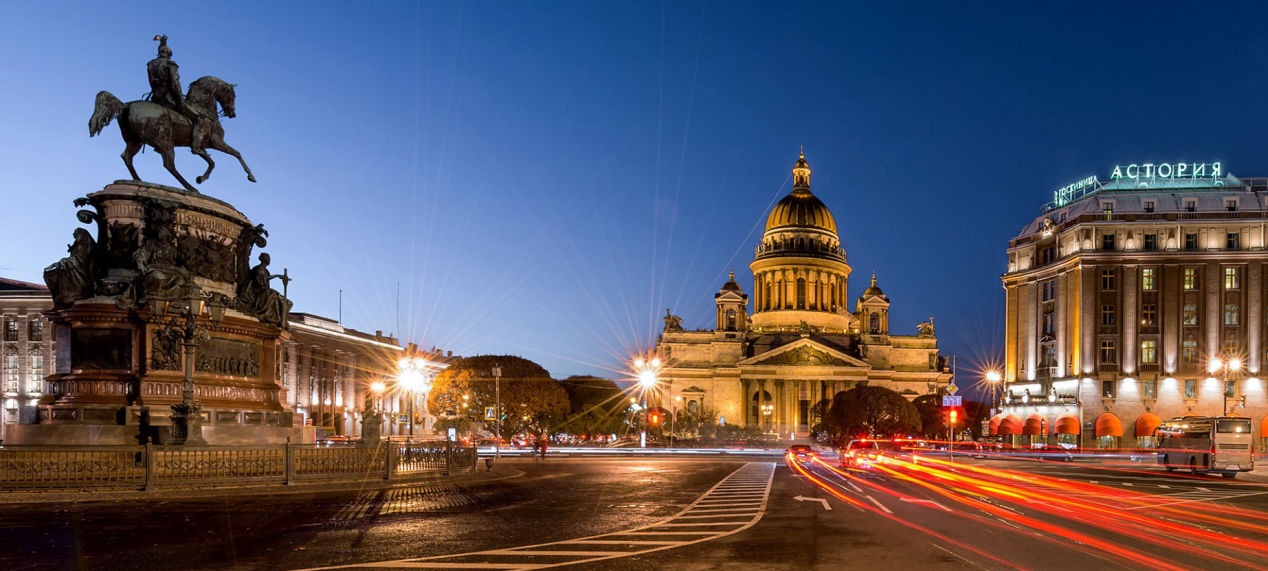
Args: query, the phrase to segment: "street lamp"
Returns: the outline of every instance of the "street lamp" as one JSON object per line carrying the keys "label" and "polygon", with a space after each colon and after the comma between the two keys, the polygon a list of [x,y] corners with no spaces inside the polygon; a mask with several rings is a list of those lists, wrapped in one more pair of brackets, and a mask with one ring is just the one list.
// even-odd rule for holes
{"label": "street lamp", "polygon": [[656,388],[662,363],[658,356],[652,355],[647,358],[641,356],[634,358],[633,367],[636,378],[641,389],[641,411],[643,420],[640,424],[640,447],[646,447],[646,424],[647,394]]}
{"label": "street lamp", "polygon": [[502,372],[500,365],[495,364],[491,372],[495,379],[495,416],[494,420],[496,429],[495,452],[495,459],[500,459],[500,451],[502,412],[500,406],[500,379]]}
{"label": "street lamp", "polygon": [[[193,292],[189,297],[178,302],[174,308],[169,300],[155,300],[153,305],[155,313],[161,317],[170,319],[164,328],[181,337],[185,355],[182,388],[182,401],[172,406],[170,444],[207,445],[202,433],[200,403],[194,400],[194,388],[193,373],[199,337],[206,337],[224,317],[225,305],[218,303],[208,303],[205,297]],[[209,317],[211,323],[198,324],[199,319]]]}
{"label": "street lamp", "polygon": [[409,397],[408,403],[409,427],[408,438],[412,440],[414,429],[414,403],[417,393],[421,392],[425,395],[430,391],[432,382],[427,369],[428,361],[419,357],[405,357],[398,362],[397,384]]}
{"label": "street lamp", "polygon": [[1229,396],[1229,378],[1231,372],[1240,372],[1242,367],[1242,363],[1240,359],[1236,357],[1231,357],[1222,359],[1218,357],[1213,357],[1208,366],[1208,371],[1213,374],[1222,371],[1223,385],[1223,393],[1221,397],[1222,403],[1223,417],[1228,415],[1227,405]]}
{"label": "street lamp", "polygon": [[773,413],[773,404],[769,402],[761,405],[760,409],[763,419],[763,430],[769,433],[771,417]]}

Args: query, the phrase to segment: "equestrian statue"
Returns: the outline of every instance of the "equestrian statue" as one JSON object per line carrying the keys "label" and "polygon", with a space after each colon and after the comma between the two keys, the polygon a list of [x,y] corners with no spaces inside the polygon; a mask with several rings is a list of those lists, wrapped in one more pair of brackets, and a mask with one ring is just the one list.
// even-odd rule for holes
{"label": "equestrian statue", "polygon": [[256,179],[238,151],[224,142],[224,132],[218,116],[235,117],[235,86],[213,76],[204,76],[191,83],[187,94],[182,94],[177,63],[171,60],[172,51],[167,45],[167,35],[155,35],[154,40],[159,41],[158,56],[146,64],[151,91],[144,100],[124,103],[107,91],[97,93],[94,112],[89,121],[90,136],[96,136],[117,117],[120,130],[126,146],[121,156],[134,181],[141,181],[131,160],[147,144],[162,156],[164,167],[190,192],[198,192],[175,168],[174,147],[187,147],[207,162],[207,170],[195,180],[200,184],[209,178],[215,164],[206,149],[214,149],[237,158],[252,183]]}

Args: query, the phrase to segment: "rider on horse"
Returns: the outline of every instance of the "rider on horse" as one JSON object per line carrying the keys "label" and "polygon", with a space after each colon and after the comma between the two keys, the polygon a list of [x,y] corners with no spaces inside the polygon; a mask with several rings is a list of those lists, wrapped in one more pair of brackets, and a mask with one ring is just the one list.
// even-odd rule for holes
{"label": "rider on horse", "polygon": [[206,111],[186,101],[182,90],[177,63],[171,60],[172,51],[167,45],[167,35],[156,35],[154,39],[160,42],[156,57],[147,63],[147,72],[151,91],[149,95],[150,101],[178,112],[190,120],[191,126],[191,149],[201,150],[203,143]]}

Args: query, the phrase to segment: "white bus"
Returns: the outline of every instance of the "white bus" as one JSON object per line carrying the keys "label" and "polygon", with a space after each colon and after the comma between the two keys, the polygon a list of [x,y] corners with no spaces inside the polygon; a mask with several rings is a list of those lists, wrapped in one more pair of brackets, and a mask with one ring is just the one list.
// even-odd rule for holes
{"label": "white bus", "polygon": [[1170,472],[1179,469],[1190,470],[1193,474],[1217,472],[1227,478],[1235,477],[1238,471],[1253,471],[1253,437],[1251,420],[1244,417],[1210,417],[1190,416],[1173,418],[1164,422],[1157,430],[1158,444],[1157,448],[1158,462]]}

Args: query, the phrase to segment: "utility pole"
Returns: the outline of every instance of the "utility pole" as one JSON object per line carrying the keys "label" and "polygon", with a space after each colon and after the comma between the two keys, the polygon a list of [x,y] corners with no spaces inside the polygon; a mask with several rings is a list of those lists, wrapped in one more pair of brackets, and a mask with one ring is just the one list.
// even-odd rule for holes
{"label": "utility pole", "polygon": [[501,424],[502,420],[500,405],[500,377],[502,372],[500,367],[496,362],[492,369],[492,374],[495,379],[495,423],[496,429],[495,452],[495,459],[500,459]]}

